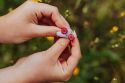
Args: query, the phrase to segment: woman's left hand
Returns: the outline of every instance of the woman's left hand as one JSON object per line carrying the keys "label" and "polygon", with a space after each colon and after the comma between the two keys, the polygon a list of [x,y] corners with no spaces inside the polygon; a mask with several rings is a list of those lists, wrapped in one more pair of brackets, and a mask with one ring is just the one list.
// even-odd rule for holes
{"label": "woman's left hand", "polygon": [[60,14],[57,7],[53,6],[43,3],[31,2],[33,1],[29,0],[27,1],[19,7],[15,9],[15,10],[4,16],[0,17],[0,43],[21,43],[33,38],[36,37],[54,36],[55,36],[57,31],[60,31],[60,28],[67,27],[69,27],[69,25],[66,21]]}

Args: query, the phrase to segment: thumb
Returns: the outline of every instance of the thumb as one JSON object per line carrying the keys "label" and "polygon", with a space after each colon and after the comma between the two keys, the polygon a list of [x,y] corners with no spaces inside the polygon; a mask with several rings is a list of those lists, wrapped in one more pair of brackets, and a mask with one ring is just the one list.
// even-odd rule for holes
{"label": "thumb", "polygon": [[[61,38],[57,40],[54,45],[47,50],[47,52],[50,58],[58,59],[59,57],[66,48],[68,45],[70,41],[69,40],[64,38]],[[50,57],[51,56],[53,57]]]}
{"label": "thumb", "polygon": [[52,36],[56,36],[56,32],[60,31],[60,29],[58,27],[54,26],[45,26],[41,25],[31,24],[30,29],[30,36],[35,37],[41,37]]}

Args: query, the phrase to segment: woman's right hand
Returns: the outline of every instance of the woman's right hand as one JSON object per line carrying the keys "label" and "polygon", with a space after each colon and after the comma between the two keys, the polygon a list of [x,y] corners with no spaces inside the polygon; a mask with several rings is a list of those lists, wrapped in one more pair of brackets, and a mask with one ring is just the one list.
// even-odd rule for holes
{"label": "woman's right hand", "polygon": [[[0,82],[3,83],[34,83],[45,82],[62,81],[67,81],[72,75],[74,69],[77,65],[81,57],[81,55],[79,43],[78,39],[76,37],[75,39],[72,43],[71,54],[68,58],[61,61],[59,58],[62,54],[65,49],[69,43],[69,40],[67,39],[61,38],[59,39],[58,39],[54,45],[47,50],[45,51],[36,53],[29,56],[21,59],[10,69],[9,68],[8,72],[2,74],[1,72],[0,74]],[[6,79],[4,77],[7,73]],[[2,82],[2,78],[1,77],[6,80],[4,80]],[[9,70],[10,70],[12,71],[9,72]],[[4,76],[1,76],[2,75]]]}

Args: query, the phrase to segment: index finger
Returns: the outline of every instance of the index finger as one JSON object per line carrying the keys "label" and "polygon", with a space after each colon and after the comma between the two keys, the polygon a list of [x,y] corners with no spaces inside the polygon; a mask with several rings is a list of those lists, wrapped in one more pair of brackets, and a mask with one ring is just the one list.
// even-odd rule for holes
{"label": "index finger", "polygon": [[78,39],[76,37],[75,40],[73,42],[71,50],[71,55],[67,61],[69,72],[73,72],[74,69],[77,65],[81,57],[80,45]]}
{"label": "index finger", "polygon": [[67,23],[66,20],[62,19],[62,16],[61,16],[57,7],[47,4],[43,3],[38,3],[39,5],[38,4],[39,7],[38,8],[40,12],[41,12],[43,16],[50,17],[54,23],[55,23],[57,27],[61,28],[65,27],[65,28],[69,27],[68,21]]}

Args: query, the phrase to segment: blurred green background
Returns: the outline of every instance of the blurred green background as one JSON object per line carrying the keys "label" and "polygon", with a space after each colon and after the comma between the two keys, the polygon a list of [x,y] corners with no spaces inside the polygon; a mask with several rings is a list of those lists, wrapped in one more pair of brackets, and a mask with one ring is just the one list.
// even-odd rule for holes
{"label": "blurred green background", "polygon": [[[82,55],[83,56],[78,67],[74,70],[73,77],[67,82],[65,83],[125,83],[125,31],[125,0],[41,0],[45,3],[47,3],[58,7],[61,13],[68,21],[73,29],[77,32],[81,47]],[[0,68],[1,68],[14,64],[17,59],[24,56],[31,54],[35,52],[46,50],[48,48],[52,45],[53,37],[48,37],[50,38],[36,38],[22,44],[16,45],[6,45],[0,44]],[[0,15],[3,15],[11,11],[17,7],[25,1],[26,0],[0,0]]]}

